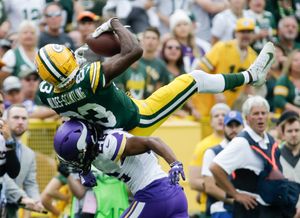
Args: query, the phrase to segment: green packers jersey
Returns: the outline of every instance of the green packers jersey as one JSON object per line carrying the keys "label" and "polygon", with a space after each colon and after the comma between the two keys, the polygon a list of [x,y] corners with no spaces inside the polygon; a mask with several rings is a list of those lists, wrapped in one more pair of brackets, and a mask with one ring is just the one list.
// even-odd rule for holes
{"label": "green packers jersey", "polygon": [[292,79],[292,78],[286,75],[282,75],[277,81],[274,90],[274,98],[275,112],[280,112],[280,113],[284,110],[287,103],[289,103],[299,107],[300,105],[300,90],[293,84]]}
{"label": "green packers jersey", "polygon": [[34,63],[28,58],[23,48],[24,47],[19,47],[15,49],[13,49],[16,60],[15,66],[13,67],[12,71],[12,75],[19,77],[21,72],[28,71],[36,71],[36,67]]}
{"label": "green packers jersey", "polygon": [[106,128],[122,128],[125,130],[129,130],[135,127],[139,122],[139,113],[136,105],[123,91],[118,89],[113,83],[106,85],[105,82],[105,78],[99,61],[86,65],[80,69],[75,78],[75,82],[70,89],[59,93],[54,91],[54,87],[46,81],[41,82],[39,89],[39,95],[42,102],[50,107],[62,116],[87,120],[89,122],[98,124]]}
{"label": "green packers jersey", "polygon": [[169,73],[164,62],[158,58],[150,59],[150,60],[143,58],[142,58],[138,61],[145,65],[145,67],[147,76],[146,81],[146,89],[144,94],[144,98],[148,97],[155,91],[160,87],[166,85],[170,82],[169,79]]}
{"label": "green packers jersey", "polygon": [[147,75],[145,66],[140,62],[137,62],[137,64],[136,68],[130,67],[123,73],[121,75],[114,79],[114,83],[121,89],[128,93],[135,99],[144,99],[144,94],[146,91],[146,89]]}

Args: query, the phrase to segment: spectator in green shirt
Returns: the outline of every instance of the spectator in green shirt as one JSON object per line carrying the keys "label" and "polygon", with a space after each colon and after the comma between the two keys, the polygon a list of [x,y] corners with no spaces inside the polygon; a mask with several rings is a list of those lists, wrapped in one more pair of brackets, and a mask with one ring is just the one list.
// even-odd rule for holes
{"label": "spectator in green shirt", "polygon": [[283,74],[277,81],[274,91],[274,100],[275,112],[281,112],[285,110],[291,110],[296,112],[300,114],[300,50],[294,50],[290,55],[283,70]]}

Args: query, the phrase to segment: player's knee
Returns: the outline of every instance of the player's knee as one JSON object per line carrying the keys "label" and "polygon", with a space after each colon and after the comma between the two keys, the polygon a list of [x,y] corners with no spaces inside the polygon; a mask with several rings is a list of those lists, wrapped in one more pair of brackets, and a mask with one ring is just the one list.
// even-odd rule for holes
{"label": "player's knee", "polygon": [[204,76],[208,74],[201,70],[193,70],[193,71],[188,74],[191,75],[197,83],[199,83],[206,77]]}
{"label": "player's knee", "polygon": [[195,76],[196,77],[202,76],[202,77],[207,74],[205,71],[201,70],[194,70],[188,74]]}

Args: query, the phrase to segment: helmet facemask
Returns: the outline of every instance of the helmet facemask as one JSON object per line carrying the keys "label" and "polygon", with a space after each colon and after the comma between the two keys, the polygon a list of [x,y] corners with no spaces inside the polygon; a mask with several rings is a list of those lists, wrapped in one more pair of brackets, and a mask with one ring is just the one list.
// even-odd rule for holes
{"label": "helmet facemask", "polygon": [[58,159],[63,163],[68,165],[75,169],[80,169],[83,173],[87,173],[90,171],[92,163],[97,156],[99,152],[99,148],[97,140],[97,130],[90,124],[83,121],[71,120],[66,122],[58,129],[54,139],[54,146],[57,153]]}

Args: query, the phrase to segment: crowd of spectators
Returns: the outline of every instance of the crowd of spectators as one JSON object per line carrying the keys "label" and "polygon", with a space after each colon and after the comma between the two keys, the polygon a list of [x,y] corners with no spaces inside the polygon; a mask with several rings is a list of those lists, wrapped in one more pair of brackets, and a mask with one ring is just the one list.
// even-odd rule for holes
{"label": "crowd of spectators", "polygon": [[[1,115],[9,120],[13,111],[26,109],[25,117],[26,121],[23,125],[26,131],[28,118],[51,119],[59,119],[55,112],[42,104],[37,95],[40,80],[34,62],[38,49],[49,43],[64,44],[74,51],[84,45],[87,37],[104,21],[116,15],[137,36],[144,51],[143,57],[131,66],[114,81],[118,87],[137,99],[144,99],[160,87],[166,85],[176,77],[196,69],[213,74],[223,73],[232,74],[245,70],[251,65],[266,42],[273,41],[276,48],[275,61],[270,71],[265,85],[259,88],[247,86],[228,91],[223,94],[195,94],[174,116],[200,121],[205,117],[211,117],[212,134],[195,146],[195,151],[190,168],[190,184],[192,189],[215,197],[219,200],[224,191],[217,187],[208,166],[202,162],[208,158],[211,163],[215,154],[212,147],[219,144],[224,148],[232,138],[225,138],[226,130],[231,122],[223,123],[224,116],[231,110],[241,111],[243,102],[251,95],[259,95],[266,99],[270,109],[270,113],[274,121],[283,112],[287,110],[295,114],[280,126],[276,135],[282,137],[284,141],[282,162],[284,175],[299,182],[299,165],[300,143],[293,147],[291,131],[298,127],[300,110],[300,38],[299,30],[300,16],[300,1],[296,0],[181,0],[174,1],[157,0],[2,0],[0,4],[0,99]],[[7,195],[7,202],[14,206],[21,202],[37,210],[42,210],[41,200],[34,181],[29,182],[35,191],[28,193],[24,187],[27,180],[6,178],[9,184],[13,183],[13,197]],[[199,211],[204,215],[207,211],[207,195],[201,194]],[[21,164],[23,153],[32,151],[24,145],[24,152],[18,154],[18,150],[22,145],[17,144],[17,155]],[[208,184],[218,188],[217,193],[205,188]],[[58,182],[54,178],[52,183],[60,187],[68,181]],[[29,167],[31,171],[35,170],[34,155]],[[26,165],[22,165],[20,175],[30,173],[25,170]],[[31,172],[30,179],[35,180],[35,172]],[[91,61],[95,58],[95,54],[88,54]],[[58,195],[63,201],[70,197]],[[216,161],[222,166],[223,162],[220,158]],[[300,138],[299,127],[296,136]],[[300,208],[296,216],[300,218]],[[56,215],[60,212],[54,210]],[[239,120],[234,120],[243,125]],[[14,216],[16,211],[12,209]]]}

